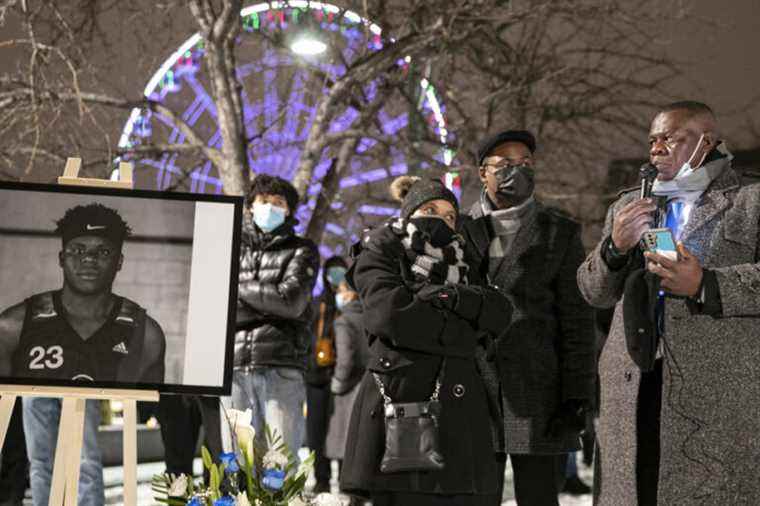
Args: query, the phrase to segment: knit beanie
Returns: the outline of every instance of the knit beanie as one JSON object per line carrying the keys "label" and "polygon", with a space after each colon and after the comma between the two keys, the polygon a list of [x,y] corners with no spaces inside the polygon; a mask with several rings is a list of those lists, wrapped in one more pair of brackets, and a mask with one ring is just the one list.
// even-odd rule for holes
{"label": "knit beanie", "polygon": [[391,183],[390,190],[392,197],[401,203],[401,217],[406,220],[421,206],[427,202],[440,199],[450,202],[458,212],[459,206],[455,195],[439,180],[427,178],[421,178],[413,176],[400,176]]}

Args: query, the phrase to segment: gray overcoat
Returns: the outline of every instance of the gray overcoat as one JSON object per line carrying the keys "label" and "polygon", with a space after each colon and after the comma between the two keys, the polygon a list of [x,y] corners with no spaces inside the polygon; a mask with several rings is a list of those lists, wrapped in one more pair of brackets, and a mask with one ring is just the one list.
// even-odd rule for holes
{"label": "gray overcoat", "polygon": [[[760,270],[759,257],[760,185],[741,187],[728,159],[723,159],[725,168],[696,204],[682,234],[683,243],[700,261],[703,266],[717,273],[723,315],[716,317],[690,313],[683,299],[666,299],[661,427],[661,452],[659,474],[658,505],[756,505],[760,499]],[[632,266],[611,272],[601,258],[600,244],[589,255],[578,271],[579,286],[585,298],[596,307],[616,307],[610,334],[600,357],[601,402],[598,429],[601,476],[598,504],[605,506],[636,506],[636,416],[640,372],[626,351],[622,306],[623,283]],[[629,192],[613,204],[607,215],[603,238],[611,233],[613,217],[623,206],[637,198],[637,192]]]}

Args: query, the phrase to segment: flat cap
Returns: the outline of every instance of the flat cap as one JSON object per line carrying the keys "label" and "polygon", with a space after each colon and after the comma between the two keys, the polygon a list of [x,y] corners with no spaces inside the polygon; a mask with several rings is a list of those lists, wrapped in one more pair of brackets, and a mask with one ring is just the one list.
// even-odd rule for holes
{"label": "flat cap", "polygon": [[534,135],[528,131],[524,130],[507,130],[496,134],[488,138],[482,142],[478,149],[477,156],[478,166],[482,165],[483,161],[490,153],[494,149],[500,145],[509,142],[518,142],[527,146],[531,153],[535,152],[536,146],[536,141]]}

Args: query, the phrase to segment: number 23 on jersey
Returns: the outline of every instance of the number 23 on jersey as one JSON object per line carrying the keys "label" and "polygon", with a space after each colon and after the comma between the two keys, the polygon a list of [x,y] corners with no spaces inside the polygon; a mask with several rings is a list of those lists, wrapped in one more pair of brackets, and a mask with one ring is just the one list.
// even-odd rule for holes
{"label": "number 23 on jersey", "polygon": [[56,369],[62,366],[64,362],[63,353],[63,348],[58,345],[54,345],[47,348],[40,346],[36,346],[30,349],[29,354],[31,358],[28,367],[30,370],[51,369]]}

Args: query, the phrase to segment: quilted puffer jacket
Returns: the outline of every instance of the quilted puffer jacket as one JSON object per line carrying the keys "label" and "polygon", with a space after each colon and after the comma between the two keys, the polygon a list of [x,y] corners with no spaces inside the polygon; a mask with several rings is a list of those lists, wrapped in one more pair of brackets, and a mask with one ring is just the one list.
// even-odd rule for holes
{"label": "quilted puffer jacket", "polygon": [[305,368],[310,346],[311,296],[319,266],[319,255],[316,245],[310,240],[296,235],[293,228],[297,222],[290,218],[271,233],[265,234],[248,220],[244,220],[241,242],[239,281],[234,362],[235,369],[248,369],[259,366],[283,366]]}

